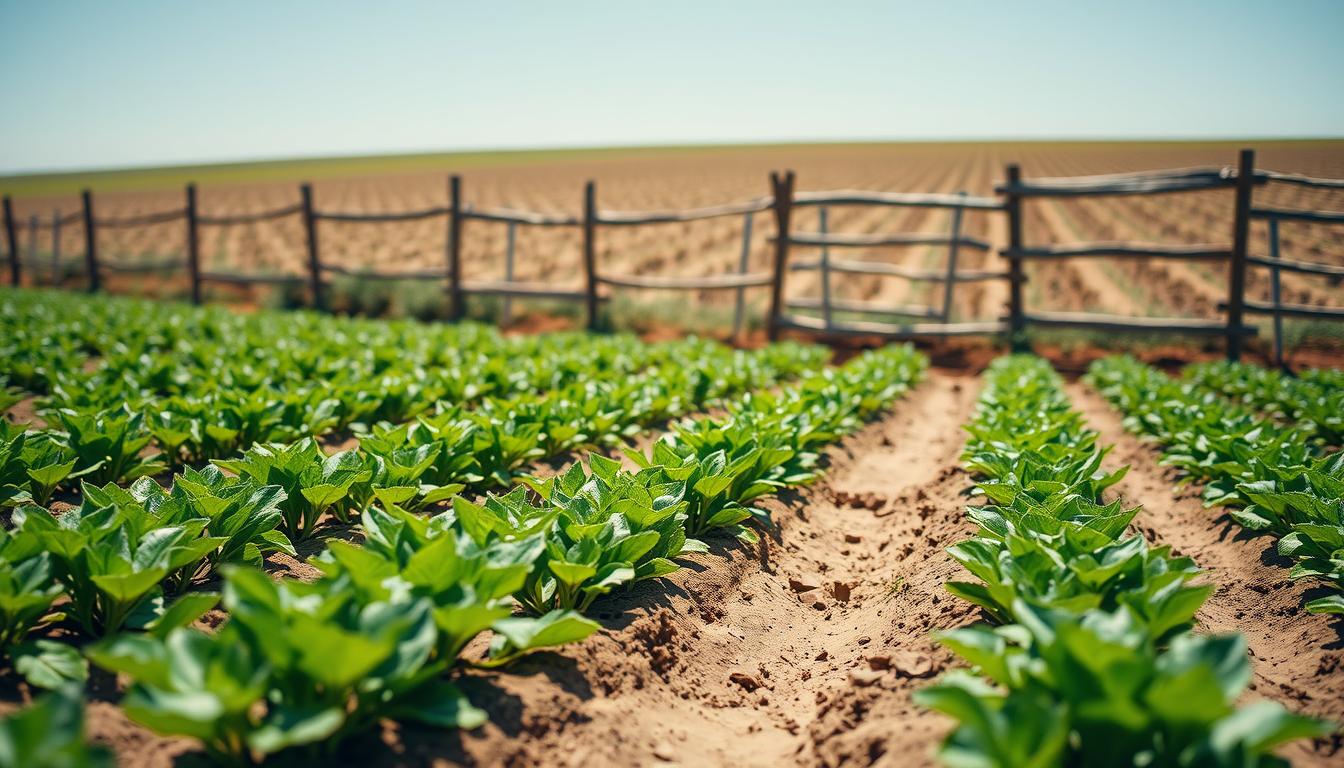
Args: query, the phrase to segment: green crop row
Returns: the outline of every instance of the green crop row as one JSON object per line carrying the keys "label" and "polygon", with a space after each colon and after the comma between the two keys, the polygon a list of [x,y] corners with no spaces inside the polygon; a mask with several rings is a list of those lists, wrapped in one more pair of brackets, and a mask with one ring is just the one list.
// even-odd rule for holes
{"label": "green crop row", "polygon": [[[152,309],[165,331],[138,337],[137,345],[103,358],[87,373],[74,358],[60,359],[73,383],[41,399],[41,411],[55,426],[20,434],[11,427],[0,433],[0,506],[46,502],[55,492],[72,490],[80,483],[128,482],[185,463],[230,457],[252,445],[294,441],[345,427],[387,432],[386,422],[400,421],[438,409],[437,422],[468,421],[483,429],[521,434],[523,456],[483,457],[483,463],[504,464],[621,436],[609,428],[618,421],[624,428],[655,423],[723,397],[774,384],[825,362],[823,348],[786,344],[746,353],[697,339],[648,345],[631,338],[569,334],[525,340],[505,339],[472,327],[450,330],[406,324],[400,332],[363,330],[359,323],[305,315],[238,318],[190,308]],[[115,302],[121,316],[102,309],[101,324],[85,319],[103,334],[113,332],[105,323],[129,321],[140,303]],[[217,345],[202,365],[201,338],[234,338],[226,328],[243,329],[244,347]],[[76,338],[77,321],[36,334],[38,350],[53,340]],[[38,299],[6,304],[11,315],[19,306],[30,310],[25,322],[53,309]],[[81,392],[85,399],[77,403],[68,392]],[[145,351],[166,345],[170,352]]]}
{"label": "green crop row", "polygon": [[[359,515],[363,547],[334,541],[314,562],[324,574],[312,584],[272,580],[254,565],[256,556],[283,545],[278,536],[289,492],[245,470],[233,478],[212,470],[184,472],[169,492],[140,482],[130,489],[89,489],[82,507],[54,518],[39,508],[16,509],[17,529],[0,551],[15,578],[13,596],[28,600],[20,619],[29,627],[53,620],[50,585],[89,595],[90,609],[54,606],[97,622],[117,618],[122,629],[85,648],[86,658],[133,681],[122,703],[130,717],[160,732],[194,737],[221,761],[243,762],[286,749],[328,755],[345,738],[384,718],[472,728],[486,717],[453,684],[453,672],[465,666],[500,666],[533,649],[580,640],[599,626],[582,615],[601,595],[678,570],[677,558],[708,549],[697,537],[723,529],[750,541],[756,535],[745,524],[769,518],[753,501],[782,487],[808,482],[818,474],[818,450],[905,392],[921,375],[926,362],[908,346],[863,354],[840,368],[812,372],[778,392],[751,393],[727,407],[725,416],[681,422],[645,454],[631,454],[632,470],[597,454],[555,478],[527,478],[524,486],[474,502],[457,495],[448,510],[425,519],[402,505],[421,501],[403,485],[377,488]],[[217,569],[222,578],[225,622],[214,632],[185,627],[222,596],[190,591],[170,603],[156,594],[129,608],[120,601],[121,587],[177,582],[177,575]],[[31,682],[55,687],[84,671],[79,653],[51,640],[24,640],[14,654]],[[305,504],[324,504],[349,477],[335,456],[326,481],[300,487]],[[211,529],[215,509],[234,510],[227,518],[266,522],[242,527],[232,539]],[[485,632],[492,636],[483,658],[463,659],[463,648]],[[34,550],[33,541],[81,545]],[[111,563],[110,573],[77,570]],[[225,549],[245,556],[224,561]]]}
{"label": "green crop row", "polygon": [[939,633],[939,640],[972,665],[974,672],[955,671],[915,695],[918,702],[959,721],[939,752],[946,765],[967,768],[1042,766],[1214,766],[1242,768],[1282,764],[1270,752],[1284,741],[1329,733],[1332,726],[1291,714],[1270,701],[1235,707],[1251,676],[1244,639],[1238,635],[1193,634],[1194,614],[1213,589],[1194,582],[1200,572],[1193,562],[1126,531],[1139,508],[1104,499],[1106,489],[1123,478],[1125,468],[1107,474],[1101,467],[1107,451],[1064,396],[1060,379],[1045,361],[1025,355],[998,359],[988,370],[963,459],[985,504],[968,508],[978,535],[948,550],[978,581],[948,583],[950,592],[982,608],[995,626],[976,626]]}
{"label": "green crop row", "polygon": [[[186,602],[171,602],[194,584],[214,579],[227,564],[258,565],[272,551],[296,555],[294,544],[310,537],[326,515],[348,524],[376,503],[417,513],[438,506],[468,488],[477,491],[509,484],[518,468],[531,459],[584,445],[607,445],[647,426],[756,384],[770,382],[817,357],[811,348],[783,346],[756,353],[726,352],[677,367],[652,369],[617,384],[580,383],[539,398],[486,399],[477,412],[450,407],[402,426],[378,425],[360,439],[359,448],[326,456],[314,440],[255,446],[236,460],[221,460],[203,469],[185,468],[165,491],[150,478],[140,478],[128,489],[85,482],[80,506],[56,516],[39,507],[21,506],[12,516],[13,531],[0,533],[0,648],[26,676],[40,675],[70,650],[58,644],[25,641],[32,629],[59,622],[87,637],[99,638],[125,627],[158,626],[170,618],[189,621],[214,604],[193,596]],[[2,456],[23,456],[23,441],[32,435],[17,432],[1,443],[0,466],[14,466]],[[62,593],[70,598],[53,614],[51,604]]]}
{"label": "green crop row", "polygon": [[1338,446],[1344,443],[1344,376],[1337,371],[1325,370],[1307,371],[1299,376],[1290,376],[1279,371],[1250,364],[1219,361],[1188,366],[1183,372],[1184,379],[1206,389],[1212,390],[1281,422],[1291,422],[1304,432],[1328,445]]}
{"label": "green crop row", "polygon": [[1249,530],[1278,536],[1278,552],[1295,561],[1290,578],[1320,580],[1332,593],[1306,602],[1308,612],[1344,613],[1344,452],[1324,453],[1311,439],[1309,428],[1292,424],[1280,425],[1197,385],[1176,380],[1129,357],[1115,357],[1097,361],[1089,370],[1088,381],[1125,415],[1125,428],[1153,439],[1164,448],[1163,463],[1180,468],[1187,480],[1204,483],[1203,498],[1208,506],[1226,506],[1232,518]]}
{"label": "green crop row", "polygon": [[[578,447],[614,444],[643,428],[806,366],[817,357],[812,348],[782,346],[751,354],[715,348],[695,362],[647,370],[618,383],[582,382],[543,395],[485,399],[476,412],[450,406],[401,426],[379,424],[360,438],[358,448],[327,456],[311,437],[289,444],[258,444],[234,460],[219,460],[203,469],[183,468],[166,490],[144,476],[127,489],[85,481],[79,507],[59,514],[21,503],[11,518],[12,531],[0,531],[0,647],[23,672],[61,649],[24,642],[32,628],[60,620],[88,637],[102,637],[125,626],[147,626],[172,612],[171,598],[217,575],[226,564],[259,565],[266,555],[279,551],[295,556],[294,544],[310,538],[325,517],[350,524],[375,503],[416,513],[440,506],[465,490],[479,491],[511,484],[518,469],[528,461]],[[12,500],[23,502],[25,443],[34,434],[0,430],[0,476]],[[64,592],[70,598],[58,615],[47,614],[54,598]],[[188,621],[195,617],[184,607],[180,614]]]}

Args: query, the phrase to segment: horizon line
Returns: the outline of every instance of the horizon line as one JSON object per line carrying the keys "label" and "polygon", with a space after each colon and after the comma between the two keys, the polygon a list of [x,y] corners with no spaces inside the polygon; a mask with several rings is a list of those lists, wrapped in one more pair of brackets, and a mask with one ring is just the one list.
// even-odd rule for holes
{"label": "horizon line", "polygon": [[808,138],[755,141],[715,140],[657,143],[597,143],[593,144],[480,146],[456,148],[412,148],[382,151],[299,155],[271,155],[138,164],[73,167],[58,167],[0,170],[0,180],[13,181],[58,177],[158,171],[170,172],[197,169],[214,169],[253,165],[272,165],[318,163],[326,161],[493,154],[524,154],[596,151],[666,150],[732,148],[763,148],[797,146],[838,146],[876,144],[1064,143],[1209,143],[1344,141],[1344,135],[1298,135],[1252,136],[1225,134],[1200,135],[1024,136],[866,138],[848,138],[826,139]]}

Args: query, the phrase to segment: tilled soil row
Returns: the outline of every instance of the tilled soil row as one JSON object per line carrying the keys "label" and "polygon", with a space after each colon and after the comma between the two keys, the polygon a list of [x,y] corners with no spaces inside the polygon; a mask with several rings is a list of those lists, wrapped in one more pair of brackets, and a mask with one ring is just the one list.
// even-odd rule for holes
{"label": "tilled soil row", "polygon": [[914,708],[909,696],[952,661],[932,643],[931,631],[968,623],[974,612],[945,594],[941,585],[958,570],[942,548],[972,532],[962,509],[969,480],[958,467],[961,431],[975,399],[976,381],[935,373],[887,415],[828,452],[828,478],[811,487],[768,502],[780,531],[756,548],[721,540],[711,542],[714,552],[661,584],[650,584],[608,604],[598,616],[609,630],[560,655],[538,655],[503,673],[473,675],[467,690],[491,711],[491,723],[473,734],[415,732],[388,735],[387,764],[426,764],[437,759],[486,765],[638,765],[669,763],[700,765],[932,764],[931,750],[948,726],[944,718]]}

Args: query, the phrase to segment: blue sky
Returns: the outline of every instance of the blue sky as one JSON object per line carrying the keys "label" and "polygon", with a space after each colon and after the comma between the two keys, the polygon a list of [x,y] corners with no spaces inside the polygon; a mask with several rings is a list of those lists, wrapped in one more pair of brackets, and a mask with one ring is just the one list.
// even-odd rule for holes
{"label": "blue sky", "polygon": [[477,148],[844,139],[1344,136],[1344,1],[1180,1],[975,3],[946,0],[867,2],[684,0],[676,2],[252,2],[89,2],[53,0],[0,0],[0,172],[324,155]]}

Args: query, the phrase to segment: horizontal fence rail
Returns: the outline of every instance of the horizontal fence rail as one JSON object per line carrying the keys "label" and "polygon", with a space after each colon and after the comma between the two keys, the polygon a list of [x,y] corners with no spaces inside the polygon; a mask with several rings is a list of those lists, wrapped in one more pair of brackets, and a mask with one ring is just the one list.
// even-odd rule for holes
{"label": "horizontal fence rail", "polygon": [[[945,271],[916,268],[900,265],[878,262],[831,258],[828,262],[829,269],[834,272],[896,277],[915,281],[938,282],[949,279]],[[1000,270],[963,270],[953,274],[951,278],[954,282],[977,282],[1007,279],[1008,273]],[[821,269],[821,260],[794,261],[789,268],[794,271],[807,271]]]}
{"label": "horizontal fence rail", "polygon": [[597,222],[604,225],[623,226],[686,222],[761,212],[770,209],[774,201],[768,197],[738,203],[675,211],[598,211]]}
{"label": "horizontal fence rail", "polygon": [[[202,284],[307,286],[313,307],[324,308],[332,277],[374,281],[433,281],[446,286],[452,318],[462,318],[464,296],[502,296],[505,321],[511,314],[511,299],[543,299],[586,303],[589,328],[598,327],[598,305],[611,300],[610,289],[701,291],[736,290],[733,336],[742,329],[746,290],[770,287],[767,326],[772,339],[783,331],[897,338],[1008,334],[1017,345],[1029,327],[1072,327],[1107,332],[1173,332],[1226,337],[1229,358],[1239,357],[1242,341],[1257,329],[1242,322],[1243,315],[1273,315],[1276,359],[1282,360],[1282,317],[1344,320],[1344,308],[1283,303],[1279,275],[1284,272],[1344,279],[1344,265],[1280,258],[1279,224],[1344,224],[1344,212],[1253,205],[1253,188],[1270,183],[1326,190],[1344,189],[1344,181],[1254,168],[1254,153],[1246,149],[1236,165],[1082,176],[1024,178],[1015,165],[992,197],[953,193],[888,192],[846,189],[799,192],[792,172],[771,174],[769,195],[731,203],[674,210],[611,210],[598,207],[594,183],[584,186],[581,215],[480,206],[464,202],[460,177],[449,177],[447,204],[402,211],[365,212],[325,210],[315,206],[311,185],[300,185],[300,201],[270,209],[230,214],[200,212],[194,185],[188,185],[184,207],[122,216],[96,216],[92,192],[84,190],[80,210],[26,218],[29,249],[19,253],[19,227],[10,197],[4,197],[4,236],[11,283],[20,285],[23,268],[49,269],[55,281],[80,276],[92,292],[101,289],[103,273],[161,274],[186,270],[193,301],[200,303]],[[1078,258],[1171,260],[1229,263],[1228,299],[1216,305],[1225,319],[1157,318],[1027,309],[1023,293],[1024,263]],[[1234,191],[1232,243],[1173,244],[1101,241],[1029,245],[1024,232],[1024,205],[1035,199],[1087,196],[1167,194],[1221,189]],[[601,268],[596,241],[602,228],[684,223],[733,216],[742,217],[742,243],[736,271],[707,276],[615,274]],[[318,237],[321,222],[365,224],[408,222],[444,218],[448,237],[443,267],[381,270],[323,261]],[[247,273],[201,267],[199,227],[248,225],[294,216],[305,224],[307,274]],[[516,227],[579,227],[582,236],[583,284],[574,288],[514,279]],[[940,232],[829,232],[827,211],[832,206],[908,207],[947,210],[948,228]],[[183,222],[188,240],[184,256],[136,260],[99,259],[97,230],[157,226]],[[886,277],[941,284],[941,306],[857,300],[833,295],[839,275]],[[461,249],[468,222],[500,223],[508,227],[503,279],[465,279],[461,267]],[[1008,314],[990,321],[953,321],[954,289],[960,283],[1002,281],[1008,285]],[[913,246],[946,248],[944,269],[831,256],[831,249],[885,249]],[[963,233],[963,216],[972,213],[1007,216],[1006,248]],[[754,215],[769,212],[776,228],[765,236],[773,255],[769,269],[750,269]],[[785,297],[784,286],[788,273],[819,272],[821,296]],[[1252,268],[1271,271],[1271,301],[1247,298],[1244,272]],[[959,269],[958,256],[962,250],[998,253],[1006,268]],[[1251,254],[1249,224],[1254,219],[1269,223],[1269,256]],[[61,255],[61,229],[80,225],[84,253]],[[819,208],[819,231],[800,231],[794,226],[795,208]],[[52,254],[36,253],[37,231],[50,231]],[[817,249],[817,257],[792,259],[792,248]],[[836,315],[873,319],[840,319]]]}
{"label": "horizontal fence rail", "polygon": [[957,246],[979,250],[991,250],[991,243],[973,237],[961,236],[954,239],[948,236],[918,233],[869,234],[795,232],[788,235],[789,245],[813,246],[858,247],[910,246],[927,245]]}
{"label": "horizontal fence rail", "polygon": [[1344,189],[1344,179],[1333,179],[1312,177],[1304,175],[1262,170],[1256,170],[1257,177],[1270,181],[1284,183],[1312,188],[1335,189]]}
{"label": "horizontal fence rail", "polygon": [[278,219],[300,214],[304,210],[301,203],[274,209],[242,214],[220,215],[198,214],[196,218],[197,222],[201,224],[220,226],[241,225]]}
{"label": "horizontal fence rail", "polygon": [[1248,257],[1247,262],[1254,265],[1270,267],[1277,270],[1308,274],[1327,276],[1344,277],[1344,265],[1332,265],[1294,260],[1268,258],[1260,257]]}
{"label": "horizontal fence rail", "polygon": [[780,319],[780,325],[785,328],[824,333],[838,336],[883,337],[897,339],[998,335],[1008,331],[1008,323],[1001,321],[986,321],[951,323],[917,323],[903,324],[857,321],[828,326],[823,319],[803,316],[789,316]]}
{"label": "horizontal fence rail", "polygon": [[561,214],[552,214],[501,208],[482,208],[466,207],[461,214],[460,218],[502,223],[512,223],[533,226],[567,227],[583,225],[583,219],[572,216]]}
{"label": "horizontal fence rail", "polygon": [[729,274],[699,277],[682,277],[597,275],[597,281],[604,284],[629,288],[683,290],[703,290],[728,289],[769,285],[773,280],[773,275],[766,272],[761,273]]}
{"label": "horizontal fence rail", "polygon": [[314,214],[318,219],[347,222],[381,223],[411,221],[445,216],[451,213],[451,207],[438,206],[424,209],[400,212],[359,213],[347,212],[326,212],[314,209]]}
{"label": "horizontal fence rail", "polygon": [[98,218],[94,221],[98,227],[111,228],[124,228],[148,226],[172,222],[186,217],[187,213],[183,208],[119,218]]}
{"label": "horizontal fence rail", "polygon": [[1070,177],[1039,177],[1028,180],[1021,180],[996,187],[997,193],[1032,197],[1053,197],[1154,194],[1197,191],[1233,187],[1236,183],[1236,173],[1229,168],[1190,168],[1172,170]]}
{"label": "horizontal fence rail", "polygon": [[1258,219],[1276,219],[1286,221],[1294,221],[1324,223],[1344,223],[1344,212],[1312,211],[1261,207],[1251,209],[1251,217]]}
{"label": "horizontal fence rail", "polygon": [[1006,256],[1029,260],[1043,260],[1102,257],[1175,259],[1180,260],[1225,260],[1231,257],[1230,246],[1208,245],[1156,245],[1140,243],[1110,242],[1093,242],[1083,244],[1042,246],[1005,250],[1001,252]]}
{"label": "horizontal fence rail", "polygon": [[124,261],[106,261],[100,266],[109,271],[123,273],[149,273],[162,272],[179,269],[187,263],[183,258],[169,258],[122,262]]}
{"label": "horizontal fence rail", "polygon": [[1330,318],[1344,318],[1344,308],[1319,307],[1313,306],[1246,300],[1244,305],[1247,311],[1262,314],[1279,314],[1307,318],[1325,319]]}
{"label": "horizontal fence rail", "polygon": [[199,274],[200,280],[238,285],[283,285],[302,284],[308,281],[308,277],[300,275],[268,274],[255,273],[243,274],[230,272],[204,271]]}
{"label": "horizontal fence rail", "polygon": [[[1228,332],[1226,323],[1219,320],[1208,320],[1193,318],[1152,318],[1085,312],[1033,311],[1025,314],[1028,324],[1039,326],[1104,331],[1143,332],[1161,333],[1166,332],[1178,332],[1187,334],[1221,336]],[[1241,326],[1235,332],[1243,336],[1256,334],[1256,328],[1249,326]]]}
{"label": "horizontal fence rail", "polygon": [[[828,306],[834,311],[872,315],[887,315],[936,318],[942,315],[937,309],[923,305],[897,305],[878,302],[832,299]],[[789,300],[786,305],[792,309],[820,310],[825,307],[824,299],[812,297],[802,297]]]}
{"label": "horizontal fence rail", "polygon": [[847,205],[867,205],[905,207],[963,208],[982,210],[1001,210],[1004,204],[996,198],[962,196],[953,194],[929,193],[874,192],[855,190],[836,190],[832,191],[797,193],[792,199],[792,206]]}

